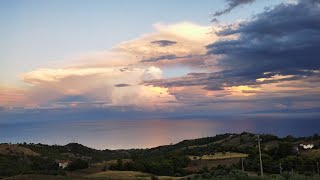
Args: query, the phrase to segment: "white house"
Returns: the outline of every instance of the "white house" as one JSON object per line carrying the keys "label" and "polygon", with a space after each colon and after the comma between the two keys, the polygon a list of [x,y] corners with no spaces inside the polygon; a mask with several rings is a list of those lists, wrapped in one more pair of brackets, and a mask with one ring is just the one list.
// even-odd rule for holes
{"label": "white house", "polygon": [[300,144],[300,146],[304,149],[312,149],[314,146],[314,144]]}
{"label": "white house", "polygon": [[70,163],[72,161],[66,160],[57,160],[56,162],[58,163],[59,167],[59,168],[63,169],[67,167]]}

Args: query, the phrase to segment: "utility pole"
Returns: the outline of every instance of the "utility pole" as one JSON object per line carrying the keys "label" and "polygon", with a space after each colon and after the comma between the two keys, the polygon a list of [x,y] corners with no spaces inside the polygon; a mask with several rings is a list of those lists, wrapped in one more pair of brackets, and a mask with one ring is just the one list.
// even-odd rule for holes
{"label": "utility pole", "polygon": [[261,176],[263,176],[263,167],[261,153],[260,138],[258,133],[258,147],[259,153],[260,167]]}
{"label": "utility pole", "polygon": [[314,164],[312,165],[313,169],[313,174],[315,174],[315,171]]}
{"label": "utility pole", "polygon": [[280,162],[279,164],[280,174],[282,174],[282,166]]}
{"label": "utility pole", "polygon": [[241,158],[242,170],[243,172],[244,170],[244,158]]}

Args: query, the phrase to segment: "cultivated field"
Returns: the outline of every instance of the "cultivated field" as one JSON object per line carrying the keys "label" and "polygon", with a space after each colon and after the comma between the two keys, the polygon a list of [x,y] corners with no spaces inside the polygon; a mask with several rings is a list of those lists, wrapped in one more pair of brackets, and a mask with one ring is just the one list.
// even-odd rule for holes
{"label": "cultivated field", "polygon": [[225,153],[219,152],[212,155],[210,153],[209,155],[197,156],[190,156],[188,157],[192,160],[220,160],[227,159],[240,158],[244,158],[248,157],[248,154],[240,153],[227,152]]}

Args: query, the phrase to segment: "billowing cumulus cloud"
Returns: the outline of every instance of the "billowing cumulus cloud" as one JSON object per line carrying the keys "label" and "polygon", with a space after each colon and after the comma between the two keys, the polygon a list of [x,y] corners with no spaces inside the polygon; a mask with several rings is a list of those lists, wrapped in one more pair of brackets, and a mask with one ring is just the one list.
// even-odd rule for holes
{"label": "billowing cumulus cloud", "polygon": [[[116,45],[111,51],[93,52],[66,59],[67,63],[59,68],[42,68],[20,75],[21,79],[28,85],[24,90],[24,99],[20,104],[26,104],[30,107],[48,106],[49,107],[78,106],[115,106],[119,105],[124,106],[129,105],[143,107],[163,106],[169,102],[171,104],[176,101],[175,97],[169,93],[167,88],[144,84],[144,82],[163,78],[163,72],[161,68],[172,63],[163,64],[155,62],[158,57],[165,57],[169,52],[178,61],[173,63],[190,64],[197,61],[194,57],[188,56],[191,54],[205,54],[206,50],[205,46],[215,38],[208,39],[212,35],[208,35],[209,27],[208,27],[185,22],[171,25],[163,24],[154,24],[155,32],[144,35],[136,39]],[[150,63],[142,62],[148,57]]]}
{"label": "billowing cumulus cloud", "polygon": [[143,81],[161,78],[163,72],[158,68],[151,66],[152,67],[140,68],[128,68],[125,72],[123,67],[90,68],[41,69],[37,70],[22,75],[24,81],[30,84],[31,86],[27,94],[28,100],[36,105],[53,104],[66,105],[69,101],[69,105],[78,105],[81,103],[93,104],[106,105],[134,105],[146,107],[149,106],[153,106],[152,102],[160,106],[167,101],[175,101],[174,97],[167,93],[165,88],[151,86],[141,85]]}
{"label": "billowing cumulus cloud", "polygon": [[[123,51],[134,55],[141,61],[145,63],[149,62],[155,65],[167,65],[178,64],[191,65],[191,66],[195,63],[199,64],[204,62],[207,58],[202,58],[194,59],[190,56],[199,55],[206,55],[207,50],[205,46],[217,40],[217,36],[212,33],[212,28],[209,26],[203,26],[187,22],[175,24],[169,24],[157,23],[153,25],[157,32],[146,34],[136,39],[129,41],[124,42],[116,46],[114,49],[118,51]],[[170,62],[166,61],[156,62],[158,60],[170,60]]]}

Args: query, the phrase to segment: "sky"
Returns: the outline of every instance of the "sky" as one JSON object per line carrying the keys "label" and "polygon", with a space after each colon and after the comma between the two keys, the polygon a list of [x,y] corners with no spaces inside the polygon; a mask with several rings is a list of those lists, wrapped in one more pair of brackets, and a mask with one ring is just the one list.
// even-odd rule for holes
{"label": "sky", "polygon": [[79,142],[98,148],[117,148],[150,147],[219,133],[248,131],[259,133],[272,133],[283,136],[290,134],[298,136],[309,135],[320,132],[315,125],[319,124],[320,110],[320,62],[318,58],[320,54],[320,1],[316,0],[241,0],[193,1],[189,0],[139,1],[120,0],[116,1],[78,1],[2,0],[0,5],[0,139],[6,142],[19,142],[23,141],[64,144],[77,137]]}

